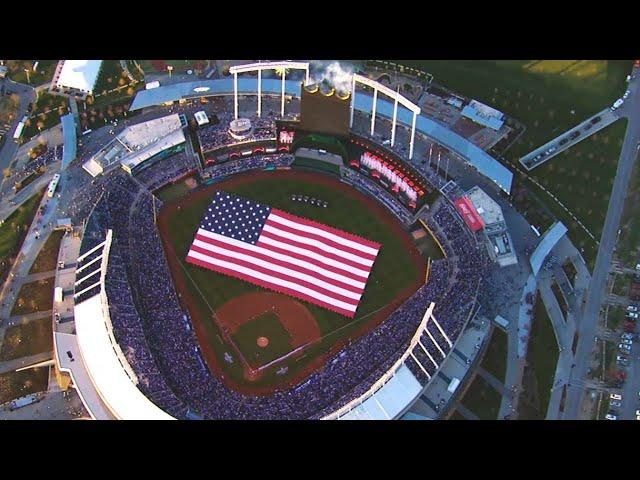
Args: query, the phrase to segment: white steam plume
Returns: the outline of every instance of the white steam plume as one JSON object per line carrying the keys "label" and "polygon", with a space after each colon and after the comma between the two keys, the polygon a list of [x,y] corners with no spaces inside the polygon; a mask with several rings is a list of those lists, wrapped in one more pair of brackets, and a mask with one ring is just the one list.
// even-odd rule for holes
{"label": "white steam plume", "polygon": [[313,62],[310,77],[311,83],[321,83],[325,82],[332,86],[339,92],[350,92],[352,85],[352,76],[354,72],[354,69],[352,65],[341,63],[338,61],[331,62]]}

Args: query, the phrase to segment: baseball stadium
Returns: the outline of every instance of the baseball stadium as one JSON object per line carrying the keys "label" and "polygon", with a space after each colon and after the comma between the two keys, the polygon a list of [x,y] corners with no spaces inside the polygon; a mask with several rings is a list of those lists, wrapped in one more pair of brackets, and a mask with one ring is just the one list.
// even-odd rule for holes
{"label": "baseball stadium", "polygon": [[[483,180],[482,188],[505,195],[511,190],[512,173],[477,145],[425,115],[416,101],[357,71],[338,82],[319,78],[306,62],[262,62],[231,65],[227,78],[204,79],[139,90],[129,109],[135,115],[108,141],[70,157],[61,181],[81,184],[67,193],[71,226],[62,239],[56,276],[56,309],[65,318],[53,328],[58,381],[75,387],[92,419],[275,419],[396,419],[404,415],[434,381],[444,378],[440,368],[455,350],[461,334],[474,323],[490,264],[511,261],[508,234],[500,230],[500,252],[481,228],[483,220],[467,194],[447,173],[451,156]],[[437,150],[438,169],[427,168],[425,158]]]}

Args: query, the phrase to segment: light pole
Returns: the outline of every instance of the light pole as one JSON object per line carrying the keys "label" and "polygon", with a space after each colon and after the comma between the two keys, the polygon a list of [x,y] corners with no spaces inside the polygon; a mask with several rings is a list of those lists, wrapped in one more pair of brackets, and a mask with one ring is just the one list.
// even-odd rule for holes
{"label": "light pole", "polygon": [[24,68],[25,74],[26,72],[27,79],[27,83],[30,83],[29,70],[28,68]]}
{"label": "light pole", "polygon": [[167,69],[169,73],[169,77],[171,78],[172,70],[173,70],[173,66],[169,65],[167,65]]}

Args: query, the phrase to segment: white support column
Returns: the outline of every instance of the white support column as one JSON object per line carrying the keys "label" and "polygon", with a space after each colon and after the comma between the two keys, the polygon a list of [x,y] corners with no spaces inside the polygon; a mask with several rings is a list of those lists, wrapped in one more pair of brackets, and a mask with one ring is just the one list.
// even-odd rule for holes
{"label": "white support column", "polygon": [[374,89],[373,101],[372,105],[371,124],[371,128],[370,132],[371,136],[374,136],[375,132],[375,123],[377,104],[377,98],[378,90]]}
{"label": "white support column", "polygon": [[285,82],[286,70],[287,69],[283,68],[282,76],[281,89],[281,117],[284,117],[285,107]]}
{"label": "white support column", "polygon": [[398,100],[396,97],[394,102],[393,117],[392,122],[391,143],[391,147],[393,147],[395,143],[395,136],[397,120],[397,116]]}
{"label": "white support column", "polygon": [[237,82],[237,73],[238,72],[234,73],[234,111],[235,119],[239,118],[238,117],[238,103]]}
{"label": "white support column", "polygon": [[355,77],[352,77],[351,101],[350,104],[350,118],[349,127],[351,128],[353,127],[353,123],[355,104],[355,88],[356,86]]}
{"label": "white support column", "polygon": [[306,71],[305,86],[309,84],[309,69],[307,65],[307,68],[304,70]]}
{"label": "white support column", "polygon": [[258,69],[258,91],[257,89],[258,97],[258,104],[257,113],[258,117],[261,117],[261,75],[262,69]]}
{"label": "white support column", "polygon": [[410,141],[409,154],[409,160],[412,160],[413,156],[414,144],[415,135],[416,121],[417,115],[415,111],[414,110],[413,115],[411,133]]}
{"label": "white support column", "polygon": [[437,167],[436,172],[439,176],[440,172],[440,166],[441,152],[439,148],[438,150],[438,154]]}

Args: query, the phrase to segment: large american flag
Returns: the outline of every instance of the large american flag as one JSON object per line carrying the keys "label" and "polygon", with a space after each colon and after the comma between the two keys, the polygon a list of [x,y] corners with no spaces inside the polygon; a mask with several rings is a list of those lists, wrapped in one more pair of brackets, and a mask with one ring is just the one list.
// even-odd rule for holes
{"label": "large american flag", "polygon": [[265,288],[301,299],[339,313],[350,318],[354,317],[381,244],[287,213],[233,194],[218,191],[206,211],[187,256],[187,262],[258,285]]}

